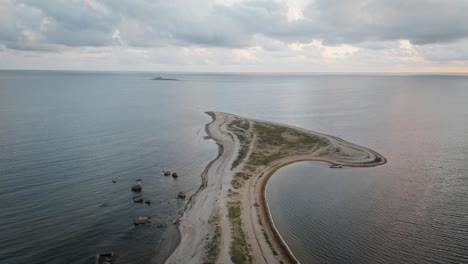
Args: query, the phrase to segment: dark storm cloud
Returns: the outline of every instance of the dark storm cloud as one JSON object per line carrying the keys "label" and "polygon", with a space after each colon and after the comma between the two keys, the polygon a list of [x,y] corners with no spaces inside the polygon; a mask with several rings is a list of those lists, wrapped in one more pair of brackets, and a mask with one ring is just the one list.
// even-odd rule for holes
{"label": "dark storm cloud", "polygon": [[[441,1],[437,0],[414,0],[410,1],[396,0],[379,1],[373,0],[317,0],[308,4],[303,11],[303,19],[292,21],[287,20],[288,5],[283,2],[254,0],[225,5],[217,4],[207,0],[191,1],[150,1],[138,0],[128,1],[120,0],[88,1],[82,0],[68,1],[20,0],[3,3],[0,21],[0,44],[12,48],[33,49],[51,45],[78,46],[108,46],[118,44],[143,47],[173,45],[180,46],[194,45],[228,47],[244,47],[254,45],[253,40],[255,36],[259,35],[286,42],[308,42],[318,38],[328,45],[343,44],[353,44],[377,42],[407,39],[412,43],[419,45],[450,42],[468,37],[468,1],[462,0]],[[33,33],[34,38],[25,36],[26,32]]]}

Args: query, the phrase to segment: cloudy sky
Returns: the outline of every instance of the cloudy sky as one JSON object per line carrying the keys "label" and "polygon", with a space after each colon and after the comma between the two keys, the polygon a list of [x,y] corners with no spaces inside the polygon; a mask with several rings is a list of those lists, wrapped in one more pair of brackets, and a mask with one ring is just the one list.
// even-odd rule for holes
{"label": "cloudy sky", "polygon": [[468,0],[241,0],[29,0],[0,0],[0,69],[50,69],[95,70],[194,71],[325,72],[468,72]]}

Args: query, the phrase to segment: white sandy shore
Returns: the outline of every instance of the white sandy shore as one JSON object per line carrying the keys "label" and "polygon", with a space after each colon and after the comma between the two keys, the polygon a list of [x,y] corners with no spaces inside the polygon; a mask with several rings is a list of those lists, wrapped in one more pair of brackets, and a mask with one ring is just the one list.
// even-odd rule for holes
{"label": "white sandy shore", "polygon": [[[214,226],[208,222],[219,213],[219,224],[221,228],[220,253],[216,263],[232,263],[229,252],[231,239],[231,230],[227,212],[227,202],[231,200],[228,195],[234,173],[242,171],[242,166],[238,166],[236,170],[232,171],[231,166],[238,154],[240,144],[235,134],[228,130],[227,124],[237,118],[251,122],[257,122],[269,124],[276,124],[264,121],[249,119],[225,113],[209,112],[213,120],[207,127],[207,133],[220,147],[220,154],[206,169],[203,176],[206,187],[202,188],[193,198],[184,214],[180,219],[179,228],[181,235],[181,242],[165,263],[203,263],[205,257],[207,240],[214,233]],[[345,141],[335,137],[282,124],[277,124],[325,138],[330,142],[333,147],[339,147],[341,152],[323,155],[324,149],[319,149],[306,155],[293,155],[274,161],[266,166],[257,166],[253,177],[247,180],[240,189],[238,200],[241,205],[241,216],[243,227],[254,263],[286,263],[297,262],[273,225],[264,194],[264,186],[270,175],[279,168],[288,164],[303,160],[316,160],[342,164],[346,166],[376,166],[386,163],[385,158],[371,150]],[[244,160],[248,160],[256,142],[254,133],[248,153]],[[268,235],[271,246],[265,238],[264,232]],[[255,207],[255,202],[261,206]],[[381,158],[376,162],[376,157]],[[273,254],[273,248],[277,254]]]}

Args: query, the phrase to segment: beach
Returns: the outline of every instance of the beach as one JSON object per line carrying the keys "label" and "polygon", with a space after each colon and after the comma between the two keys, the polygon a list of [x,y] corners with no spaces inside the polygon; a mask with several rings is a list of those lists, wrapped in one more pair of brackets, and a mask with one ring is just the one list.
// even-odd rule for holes
{"label": "beach", "polygon": [[327,162],[343,166],[360,167],[378,166],[386,163],[386,159],[375,151],[348,142],[339,138],[291,126],[246,118],[230,114],[217,112],[207,112],[214,120],[205,126],[208,137],[214,140],[219,146],[218,156],[209,164],[202,175],[202,186],[189,200],[185,211],[177,221],[181,237],[179,245],[165,262],[168,263],[235,263],[240,261],[250,263],[293,263],[298,262],[276,229],[270,215],[264,189],[269,177],[278,169],[292,163],[306,160]]}

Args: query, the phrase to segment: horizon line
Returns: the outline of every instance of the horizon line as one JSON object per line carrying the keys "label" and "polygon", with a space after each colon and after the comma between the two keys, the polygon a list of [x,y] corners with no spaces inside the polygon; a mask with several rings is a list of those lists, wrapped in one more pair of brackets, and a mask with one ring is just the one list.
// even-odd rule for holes
{"label": "horizon line", "polygon": [[155,73],[178,74],[280,74],[289,75],[287,74],[296,75],[365,75],[468,75],[468,72],[446,72],[416,71],[412,72],[382,71],[369,72],[363,71],[348,72],[346,71],[326,71],[322,72],[316,71],[296,71],[298,72],[290,71],[291,72],[285,71],[284,72],[278,71],[182,71],[148,70],[98,70],[76,69],[14,69],[16,68],[8,69],[4,69],[0,68],[0,71],[44,71],[67,72],[91,72],[114,73]]}

